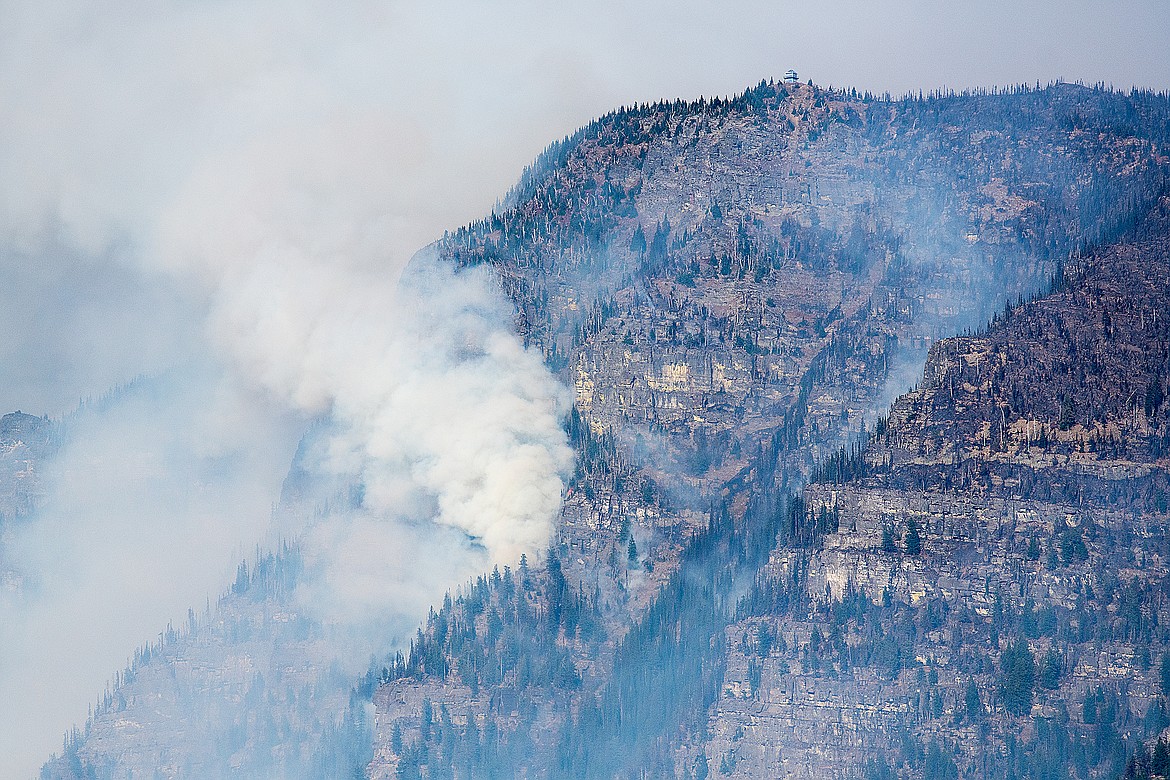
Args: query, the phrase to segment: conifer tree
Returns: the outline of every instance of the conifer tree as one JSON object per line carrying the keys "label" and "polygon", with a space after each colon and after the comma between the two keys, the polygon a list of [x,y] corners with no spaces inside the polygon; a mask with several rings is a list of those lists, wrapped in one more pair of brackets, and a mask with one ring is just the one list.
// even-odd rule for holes
{"label": "conifer tree", "polygon": [[907,534],[905,540],[907,555],[916,556],[920,554],[922,550],[920,536],[917,521],[913,518],[909,518],[907,525]]}

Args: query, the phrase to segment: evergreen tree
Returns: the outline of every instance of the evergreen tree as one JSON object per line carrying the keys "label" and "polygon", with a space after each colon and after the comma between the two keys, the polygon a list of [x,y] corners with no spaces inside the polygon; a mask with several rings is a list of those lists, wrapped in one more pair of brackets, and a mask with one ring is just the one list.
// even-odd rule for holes
{"label": "evergreen tree", "polygon": [[959,776],[958,769],[952,758],[944,752],[937,742],[932,742],[926,756],[923,776],[925,780],[958,780]]}
{"label": "evergreen tree", "polygon": [[637,254],[644,254],[647,249],[647,240],[642,225],[638,223],[633,234],[630,245],[630,250]]}
{"label": "evergreen tree", "polygon": [[983,707],[978,688],[973,678],[968,680],[964,697],[965,710],[967,718],[972,721],[980,719],[984,713]]}
{"label": "evergreen tree", "polygon": [[882,533],[881,548],[883,552],[890,553],[896,553],[898,550],[892,526],[886,525],[883,529]]}
{"label": "evergreen tree", "polygon": [[1006,648],[1001,657],[1000,688],[1004,706],[1008,712],[1018,715],[1026,714],[1031,706],[1036,674],[1036,666],[1033,654],[1025,641],[1017,639]]}
{"label": "evergreen tree", "polygon": [[422,703],[420,725],[420,731],[424,741],[430,738],[433,722],[433,706],[429,698],[424,698]]}
{"label": "evergreen tree", "polygon": [[1159,737],[1154,749],[1150,767],[1152,775],[1164,777],[1170,777],[1170,746],[1164,738]]}
{"label": "evergreen tree", "polygon": [[1061,678],[1063,671],[1063,662],[1059,654],[1054,650],[1050,649],[1046,654],[1042,663],[1039,678],[1039,686],[1044,689],[1049,690],[1055,690],[1059,687]]}
{"label": "evergreen tree", "polygon": [[920,554],[922,550],[921,541],[917,522],[914,518],[910,518],[907,523],[907,533],[905,539],[906,549],[906,553],[912,556],[916,556]]}

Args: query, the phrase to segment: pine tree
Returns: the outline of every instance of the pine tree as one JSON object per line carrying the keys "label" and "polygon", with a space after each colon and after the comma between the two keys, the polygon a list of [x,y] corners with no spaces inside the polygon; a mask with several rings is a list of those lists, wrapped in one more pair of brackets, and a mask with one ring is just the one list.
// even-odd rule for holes
{"label": "pine tree", "polygon": [[1154,750],[1150,768],[1153,775],[1163,777],[1170,777],[1170,746],[1163,737],[1159,737]]}
{"label": "pine tree", "polygon": [[964,701],[967,718],[972,721],[980,718],[984,712],[977,685],[973,679],[969,679],[965,690]]}
{"label": "pine tree", "polygon": [[905,540],[906,546],[906,553],[912,556],[916,556],[920,554],[922,549],[920,536],[917,523],[914,518],[910,518],[907,523],[907,532]]}
{"label": "pine tree", "polygon": [[433,707],[430,698],[423,698],[420,723],[420,732],[424,742],[430,738],[433,724]]}
{"label": "pine tree", "polygon": [[1063,671],[1063,662],[1059,654],[1054,650],[1049,650],[1045,656],[1041,667],[1039,683],[1040,687],[1049,690],[1055,690],[1059,687],[1060,681]]}
{"label": "pine tree", "polygon": [[1031,706],[1036,674],[1036,666],[1033,654],[1025,641],[1017,639],[1005,649],[1001,657],[1001,668],[1000,687],[1005,709],[1009,712],[1017,715],[1026,714]]}
{"label": "pine tree", "polygon": [[898,552],[898,548],[895,539],[893,530],[891,526],[887,525],[883,528],[882,535],[881,548],[883,552],[892,553]]}

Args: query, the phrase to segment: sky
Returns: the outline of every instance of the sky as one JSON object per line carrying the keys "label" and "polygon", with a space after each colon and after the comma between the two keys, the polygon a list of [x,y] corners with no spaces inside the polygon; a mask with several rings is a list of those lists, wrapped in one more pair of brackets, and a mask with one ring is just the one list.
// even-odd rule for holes
{"label": "sky", "polygon": [[[393,285],[409,258],[445,231],[486,214],[543,147],[620,104],[730,94],[793,68],[816,83],[894,94],[1064,80],[1170,90],[1170,2],[1143,2],[663,2],[656,0],[561,3],[534,0],[401,2],[149,0],[0,2],[0,408],[59,417],[142,376],[155,391],[126,395],[106,413],[78,418],[82,442],[65,450],[47,476],[51,494],[43,521],[0,541],[0,564],[21,570],[38,594],[2,601],[0,672],[0,776],[30,775],[135,647],[225,585],[241,553],[272,534],[270,509],[306,421],[325,414],[338,423],[326,470],[359,476],[375,488],[367,513],[320,536],[324,551],[397,544],[412,513],[486,541],[483,550],[412,595],[413,606],[485,563],[539,550],[547,539],[571,460],[557,427],[567,396],[507,333],[508,308],[489,279],[437,280],[426,289],[458,289],[428,309],[450,313],[441,328]],[[411,574],[398,571],[390,581],[355,583],[392,601]],[[481,346],[471,365],[461,351],[469,338]],[[78,643],[79,615],[97,639]],[[475,437],[450,436],[453,418]],[[491,398],[467,415],[469,399]],[[438,359],[419,360],[424,342]]]}

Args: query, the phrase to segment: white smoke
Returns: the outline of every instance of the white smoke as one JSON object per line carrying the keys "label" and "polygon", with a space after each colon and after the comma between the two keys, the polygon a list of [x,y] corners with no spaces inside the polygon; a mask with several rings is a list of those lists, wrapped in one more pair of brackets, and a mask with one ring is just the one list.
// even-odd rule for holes
{"label": "white smoke", "polygon": [[309,413],[329,411],[329,432],[308,452],[306,466],[316,473],[354,479],[361,488],[360,507],[336,512],[311,528],[306,554],[322,571],[307,587],[306,605],[326,620],[374,621],[389,608],[423,611],[447,589],[493,564],[513,564],[523,555],[538,559],[547,547],[573,460],[561,422],[570,404],[567,392],[547,371],[538,354],[525,349],[511,330],[513,311],[490,272],[482,268],[457,273],[425,252],[416,257],[401,284],[383,274],[336,270],[328,275],[351,273],[351,278],[318,283],[311,272],[278,285],[279,311],[303,313],[306,322],[276,328],[274,349],[258,350],[252,339],[237,335],[265,330],[273,324],[249,321],[256,311],[234,290],[216,310],[220,322],[235,323],[223,336],[227,348],[272,390]]}
{"label": "white smoke", "polygon": [[405,159],[376,160],[363,156],[380,148],[396,148],[397,135],[376,123],[346,123],[285,143],[270,141],[236,159],[221,159],[200,170],[162,217],[153,253],[167,265],[195,275],[208,285],[211,338],[242,374],[292,408],[310,415],[329,413],[338,432],[326,470],[361,476],[368,508],[387,515],[417,504],[416,491],[434,497],[436,522],[457,528],[481,542],[493,560],[503,562],[540,552],[547,543],[571,457],[560,422],[569,402],[536,355],[525,350],[512,332],[513,311],[489,271],[477,269],[456,273],[425,252],[415,257],[404,284],[399,285],[399,242],[423,240],[413,234],[408,203],[395,203],[417,165]]}

